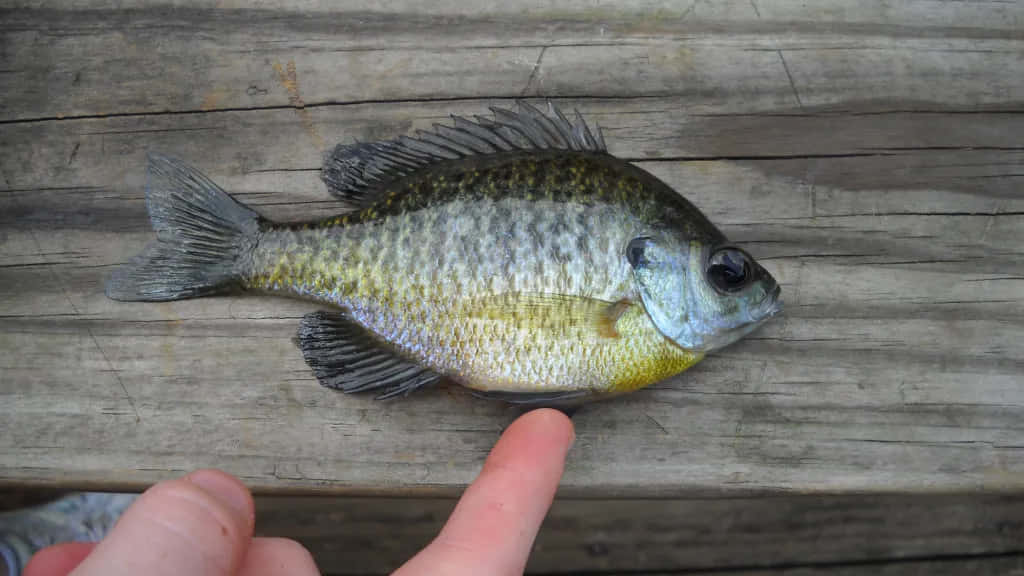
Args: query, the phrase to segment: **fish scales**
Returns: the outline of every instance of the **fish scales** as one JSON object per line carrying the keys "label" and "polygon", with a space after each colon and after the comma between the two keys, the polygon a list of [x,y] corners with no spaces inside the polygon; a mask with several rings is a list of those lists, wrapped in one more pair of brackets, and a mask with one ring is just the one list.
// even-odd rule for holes
{"label": "fish scales", "polygon": [[635,195],[640,184],[633,174],[584,154],[513,155],[503,159],[446,166],[400,183],[385,196],[400,199],[342,217],[265,230],[253,255],[247,283],[252,288],[298,295],[348,308],[356,320],[419,361],[476,389],[570,390],[592,388],[595,382],[609,382],[609,392],[627,391],[677,372],[700,358],[666,342],[638,305],[619,320],[620,338],[610,339],[593,334],[589,327],[548,317],[545,330],[537,331],[530,318],[481,318],[464,312],[472,303],[507,294],[559,294],[614,302],[636,298],[630,266],[621,257],[623,247],[640,227],[621,207]]}

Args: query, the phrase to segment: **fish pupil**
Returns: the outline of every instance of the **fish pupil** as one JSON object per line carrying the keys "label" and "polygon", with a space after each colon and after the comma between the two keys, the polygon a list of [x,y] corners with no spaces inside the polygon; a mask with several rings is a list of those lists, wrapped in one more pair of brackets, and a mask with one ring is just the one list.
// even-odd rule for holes
{"label": "fish pupil", "polygon": [[749,260],[741,251],[734,249],[723,249],[712,255],[707,271],[708,277],[717,289],[727,292],[732,292],[741,288],[748,282],[750,266]]}
{"label": "fish pupil", "polygon": [[631,240],[627,247],[626,253],[627,259],[630,264],[634,269],[645,265],[649,264],[649,260],[645,257],[645,250],[650,239],[646,237],[639,237]]}

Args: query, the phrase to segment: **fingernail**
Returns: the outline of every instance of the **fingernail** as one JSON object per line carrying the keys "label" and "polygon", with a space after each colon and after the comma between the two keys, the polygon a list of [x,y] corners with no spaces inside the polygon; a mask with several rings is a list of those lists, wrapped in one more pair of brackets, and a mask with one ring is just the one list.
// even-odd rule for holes
{"label": "fingernail", "polygon": [[199,487],[222,502],[235,510],[245,519],[252,515],[249,493],[240,482],[227,474],[213,470],[200,470],[187,475],[185,479]]}

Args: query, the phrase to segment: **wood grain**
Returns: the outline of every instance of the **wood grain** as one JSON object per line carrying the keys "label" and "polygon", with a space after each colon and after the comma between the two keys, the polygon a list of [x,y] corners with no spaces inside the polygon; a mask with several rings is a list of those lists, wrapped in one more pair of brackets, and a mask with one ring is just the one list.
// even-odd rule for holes
{"label": "wood grain", "polygon": [[[1008,556],[1008,557],[930,560],[899,562],[874,562],[861,565],[803,566],[731,571],[725,573],[739,576],[892,576],[956,576],[1001,575],[1017,576],[1024,572],[1024,559],[1020,556]],[[643,576],[667,576],[671,574],[683,574],[699,576],[707,576],[724,573],[717,570],[697,571],[648,573],[637,573]]]}
{"label": "wood grain", "polygon": [[[538,574],[581,573],[621,573],[717,570],[744,574],[769,566],[803,567],[801,573],[827,573],[839,565],[863,563],[904,565],[904,569],[926,558],[969,559],[981,565],[1007,562],[1007,555],[1020,554],[1024,501],[1018,496],[965,495],[883,496],[846,495],[842,496],[787,496],[751,499],[633,500],[557,500],[546,520],[533,549],[527,572]],[[437,499],[269,497],[257,500],[257,533],[298,539],[312,552],[322,572],[329,574],[382,574],[390,572],[432,540],[453,508],[453,500]]]}
{"label": "wood grain", "polygon": [[289,340],[307,304],[267,298],[221,298],[164,304],[117,304],[104,299],[101,286],[110,269],[139,250],[150,236],[141,189],[144,152],[158,149],[187,159],[239,197],[275,218],[293,219],[335,212],[316,177],[322,150],[335,142],[389,137],[524,95],[550,97],[576,107],[605,127],[611,149],[669,181],[758,257],[783,282],[786,317],[679,377],[615,402],[588,407],[576,417],[579,436],[563,486],[567,496],[689,497],[722,493],[981,490],[1019,490],[1024,484],[1024,337],[1024,202],[1019,192],[1024,165],[1024,41],[1019,3],[831,2],[808,5],[779,1],[713,3],[660,12],[641,2],[623,9],[592,9],[580,2],[556,11],[545,3],[484,3],[472,11],[449,1],[428,15],[402,2],[337,8],[327,3],[264,3],[258,11],[225,2],[175,9],[143,2],[21,6],[0,17],[0,123],[0,478],[3,482],[134,488],[198,466],[220,466],[245,478],[256,490],[359,494],[457,494],[516,411],[442,389],[390,404],[336,394],[316,385]]}

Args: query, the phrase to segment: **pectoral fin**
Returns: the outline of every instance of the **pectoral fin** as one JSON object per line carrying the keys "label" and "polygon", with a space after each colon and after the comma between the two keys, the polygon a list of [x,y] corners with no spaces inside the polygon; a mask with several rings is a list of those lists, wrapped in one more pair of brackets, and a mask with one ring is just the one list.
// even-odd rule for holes
{"label": "pectoral fin", "polygon": [[404,358],[368,331],[337,312],[320,311],[305,315],[298,331],[297,341],[305,359],[322,385],[349,393],[368,391],[381,391],[377,399],[385,399],[400,395],[407,395],[422,387],[435,383],[441,377],[432,371]]}
{"label": "pectoral fin", "polygon": [[619,338],[616,326],[619,319],[632,303],[628,299],[615,302],[584,297],[535,293],[510,293],[470,301],[458,311],[468,318],[499,320],[511,323],[528,330],[554,332],[577,331],[589,331],[598,336],[606,338]]}

